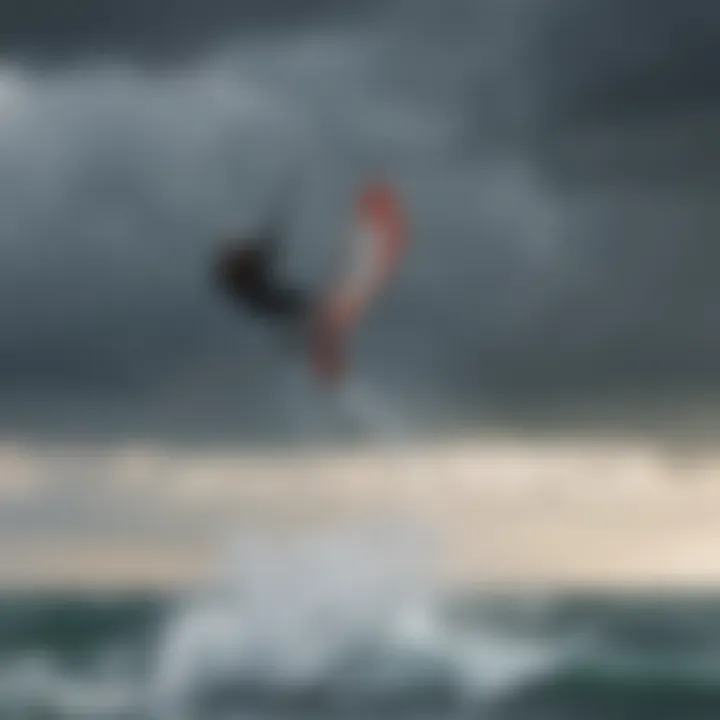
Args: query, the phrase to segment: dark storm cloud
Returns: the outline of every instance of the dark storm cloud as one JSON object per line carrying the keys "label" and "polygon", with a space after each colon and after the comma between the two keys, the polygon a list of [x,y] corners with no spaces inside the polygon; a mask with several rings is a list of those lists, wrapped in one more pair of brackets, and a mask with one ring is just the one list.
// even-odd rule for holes
{"label": "dark storm cloud", "polygon": [[31,61],[80,60],[99,55],[161,61],[188,57],[239,35],[247,35],[262,31],[287,28],[329,18],[359,6],[352,0],[237,0],[127,0],[120,2],[109,0],[65,0],[61,3],[44,0],[8,0],[0,5],[0,46],[2,54]]}
{"label": "dark storm cloud", "polygon": [[[286,353],[253,324],[239,321],[209,290],[205,277],[211,237],[264,218],[281,180],[302,173],[288,261],[292,275],[315,278],[340,227],[351,184],[378,165],[396,180],[411,208],[416,245],[397,287],[358,345],[358,362],[387,392],[421,408],[474,411],[489,393],[552,391],[715,377],[720,348],[709,329],[720,306],[714,271],[720,214],[716,208],[718,152],[715,88],[703,84],[717,62],[706,33],[718,17],[714,4],[509,0],[473,1],[393,3],[373,24],[285,29],[270,36],[252,33],[173,72],[141,72],[92,59],[48,77],[11,64],[0,73],[0,281],[0,368],[6,424],[86,426],[77,398],[93,398],[84,415],[97,427],[109,418],[138,432],[212,424],[275,435],[290,415]],[[90,31],[75,46],[95,47]],[[135,42],[122,30],[116,42]]]}
{"label": "dark storm cloud", "polygon": [[715,280],[718,254],[716,238],[720,223],[715,197],[720,189],[720,87],[715,80],[720,69],[720,9],[716,3],[695,0],[685,3],[644,1],[595,3],[555,0],[534,38],[541,60],[536,73],[545,94],[538,106],[538,123],[533,127],[546,173],[574,197],[570,239],[577,268],[538,333],[556,351],[540,352],[537,367],[556,368],[557,384],[582,383],[592,376],[609,385],[701,383],[717,379],[718,344],[709,327],[720,308]]}
{"label": "dark storm cloud", "polygon": [[710,0],[692,0],[680,3],[670,0],[644,0],[599,2],[555,0],[549,27],[543,38],[548,47],[550,103],[555,103],[558,111],[589,122],[621,121],[652,122],[654,116],[685,114],[689,112],[720,107],[720,89],[716,80],[720,67],[720,6]]}

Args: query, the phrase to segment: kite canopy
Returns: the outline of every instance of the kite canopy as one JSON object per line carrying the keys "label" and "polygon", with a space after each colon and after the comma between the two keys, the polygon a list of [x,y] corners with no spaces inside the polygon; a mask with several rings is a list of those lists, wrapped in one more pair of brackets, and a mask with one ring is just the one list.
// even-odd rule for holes
{"label": "kite canopy", "polygon": [[356,201],[349,242],[350,261],[321,299],[311,330],[309,353],[311,365],[315,373],[324,380],[341,380],[347,369],[347,352],[351,334],[396,274],[405,255],[408,245],[407,220],[399,199],[391,187],[385,183],[376,182],[366,185]]}

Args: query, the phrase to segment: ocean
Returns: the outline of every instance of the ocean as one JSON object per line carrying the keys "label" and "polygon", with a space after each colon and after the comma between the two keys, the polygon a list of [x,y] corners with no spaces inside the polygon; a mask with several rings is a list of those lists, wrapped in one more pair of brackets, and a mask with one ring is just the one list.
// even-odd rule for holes
{"label": "ocean", "polygon": [[[584,720],[588,719],[716,720],[720,715],[720,597],[503,596],[492,593],[446,599],[439,614],[408,613],[403,626],[353,632],[328,618],[305,638],[290,621],[266,629],[266,644],[238,642],[242,632],[205,605],[200,617],[188,623],[194,642],[179,642],[180,626],[192,616],[188,605],[171,596],[170,595],[6,594],[0,605],[0,718],[182,718],[293,719],[353,718],[429,720],[451,718],[494,718],[506,720]],[[277,598],[278,606],[286,605],[292,617],[293,596]]]}

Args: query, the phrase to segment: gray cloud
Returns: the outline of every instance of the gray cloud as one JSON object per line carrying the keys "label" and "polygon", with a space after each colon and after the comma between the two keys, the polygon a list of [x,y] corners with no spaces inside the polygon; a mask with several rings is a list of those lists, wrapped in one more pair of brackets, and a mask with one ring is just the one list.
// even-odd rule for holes
{"label": "gray cloud", "polygon": [[162,64],[191,58],[237,36],[297,27],[321,20],[325,21],[361,9],[368,10],[369,2],[314,0],[167,0],[149,3],[138,0],[129,0],[120,4],[107,1],[69,0],[60,4],[38,0],[9,0],[0,6],[0,44],[4,55],[43,65],[90,60],[94,57],[115,57]]}
{"label": "gray cloud", "polygon": [[[357,350],[362,373],[402,404],[452,416],[476,412],[490,395],[572,392],[601,387],[636,387],[643,382],[714,382],[720,350],[711,328],[720,297],[713,272],[720,213],[715,208],[720,150],[716,89],[708,83],[718,60],[707,34],[719,16],[713,3],[532,2],[396,2],[371,21],[299,28],[284,14],[273,36],[245,29],[240,40],[218,34],[202,56],[176,69],[136,70],[119,61],[91,58],[48,74],[10,63],[0,72],[0,294],[0,370],[6,427],[82,430],[129,427],[135,432],[220,430],[277,435],[291,420],[286,353],[259,327],[236,316],[208,287],[205,276],[212,237],[261,219],[290,173],[303,173],[287,261],[290,275],[317,281],[339,232],[352,185],[366,172],[380,168],[394,178],[411,208],[416,245],[397,287],[360,337]],[[97,48],[90,19],[84,31],[66,47]],[[50,30],[16,46],[54,48]],[[117,32],[117,46],[133,47],[132,33]],[[67,42],[60,27],[56,43]]]}
{"label": "gray cloud", "polygon": [[547,6],[552,10],[544,15],[543,31],[536,36],[546,58],[544,64],[548,112],[558,115],[568,115],[576,122],[634,121],[640,123],[652,123],[655,116],[685,114],[706,109],[718,109],[720,93],[714,80],[720,67],[720,50],[717,39],[720,28],[720,8],[708,0],[693,0],[680,4],[671,0],[622,2],[618,0],[602,3],[585,0],[575,3],[568,0],[554,0]]}

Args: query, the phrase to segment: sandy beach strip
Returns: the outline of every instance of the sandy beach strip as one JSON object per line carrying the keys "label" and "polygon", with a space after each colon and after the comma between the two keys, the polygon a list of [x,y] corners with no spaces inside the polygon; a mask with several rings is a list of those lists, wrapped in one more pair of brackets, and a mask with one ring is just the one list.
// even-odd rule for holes
{"label": "sandy beach strip", "polygon": [[[702,589],[720,586],[720,452],[696,449],[677,453],[654,443],[588,440],[518,440],[498,438],[426,444],[420,447],[353,448],[308,452],[173,452],[150,447],[76,451],[96,475],[94,512],[113,513],[115,531],[110,538],[102,532],[102,516],[95,530],[74,531],[70,526],[46,527],[42,533],[23,532],[0,546],[0,588],[40,588],[170,589],[197,581],[216,561],[222,537],[250,524],[283,533],[396,518],[430,529],[438,543],[439,569],[446,582],[455,586],[511,587],[537,586],[561,589]],[[13,448],[13,463],[5,462],[5,482],[25,508],[57,502],[57,486],[51,477],[30,477],[34,461],[40,467],[37,450]],[[130,515],[124,532],[122,514],[142,508],[145,529],[140,533]],[[173,531],[154,537],[152,524],[170,519],[176,520]],[[63,503],[88,502],[76,486],[63,496]],[[11,478],[13,466],[22,468],[22,483]],[[183,534],[183,523],[194,523],[192,533]]]}

